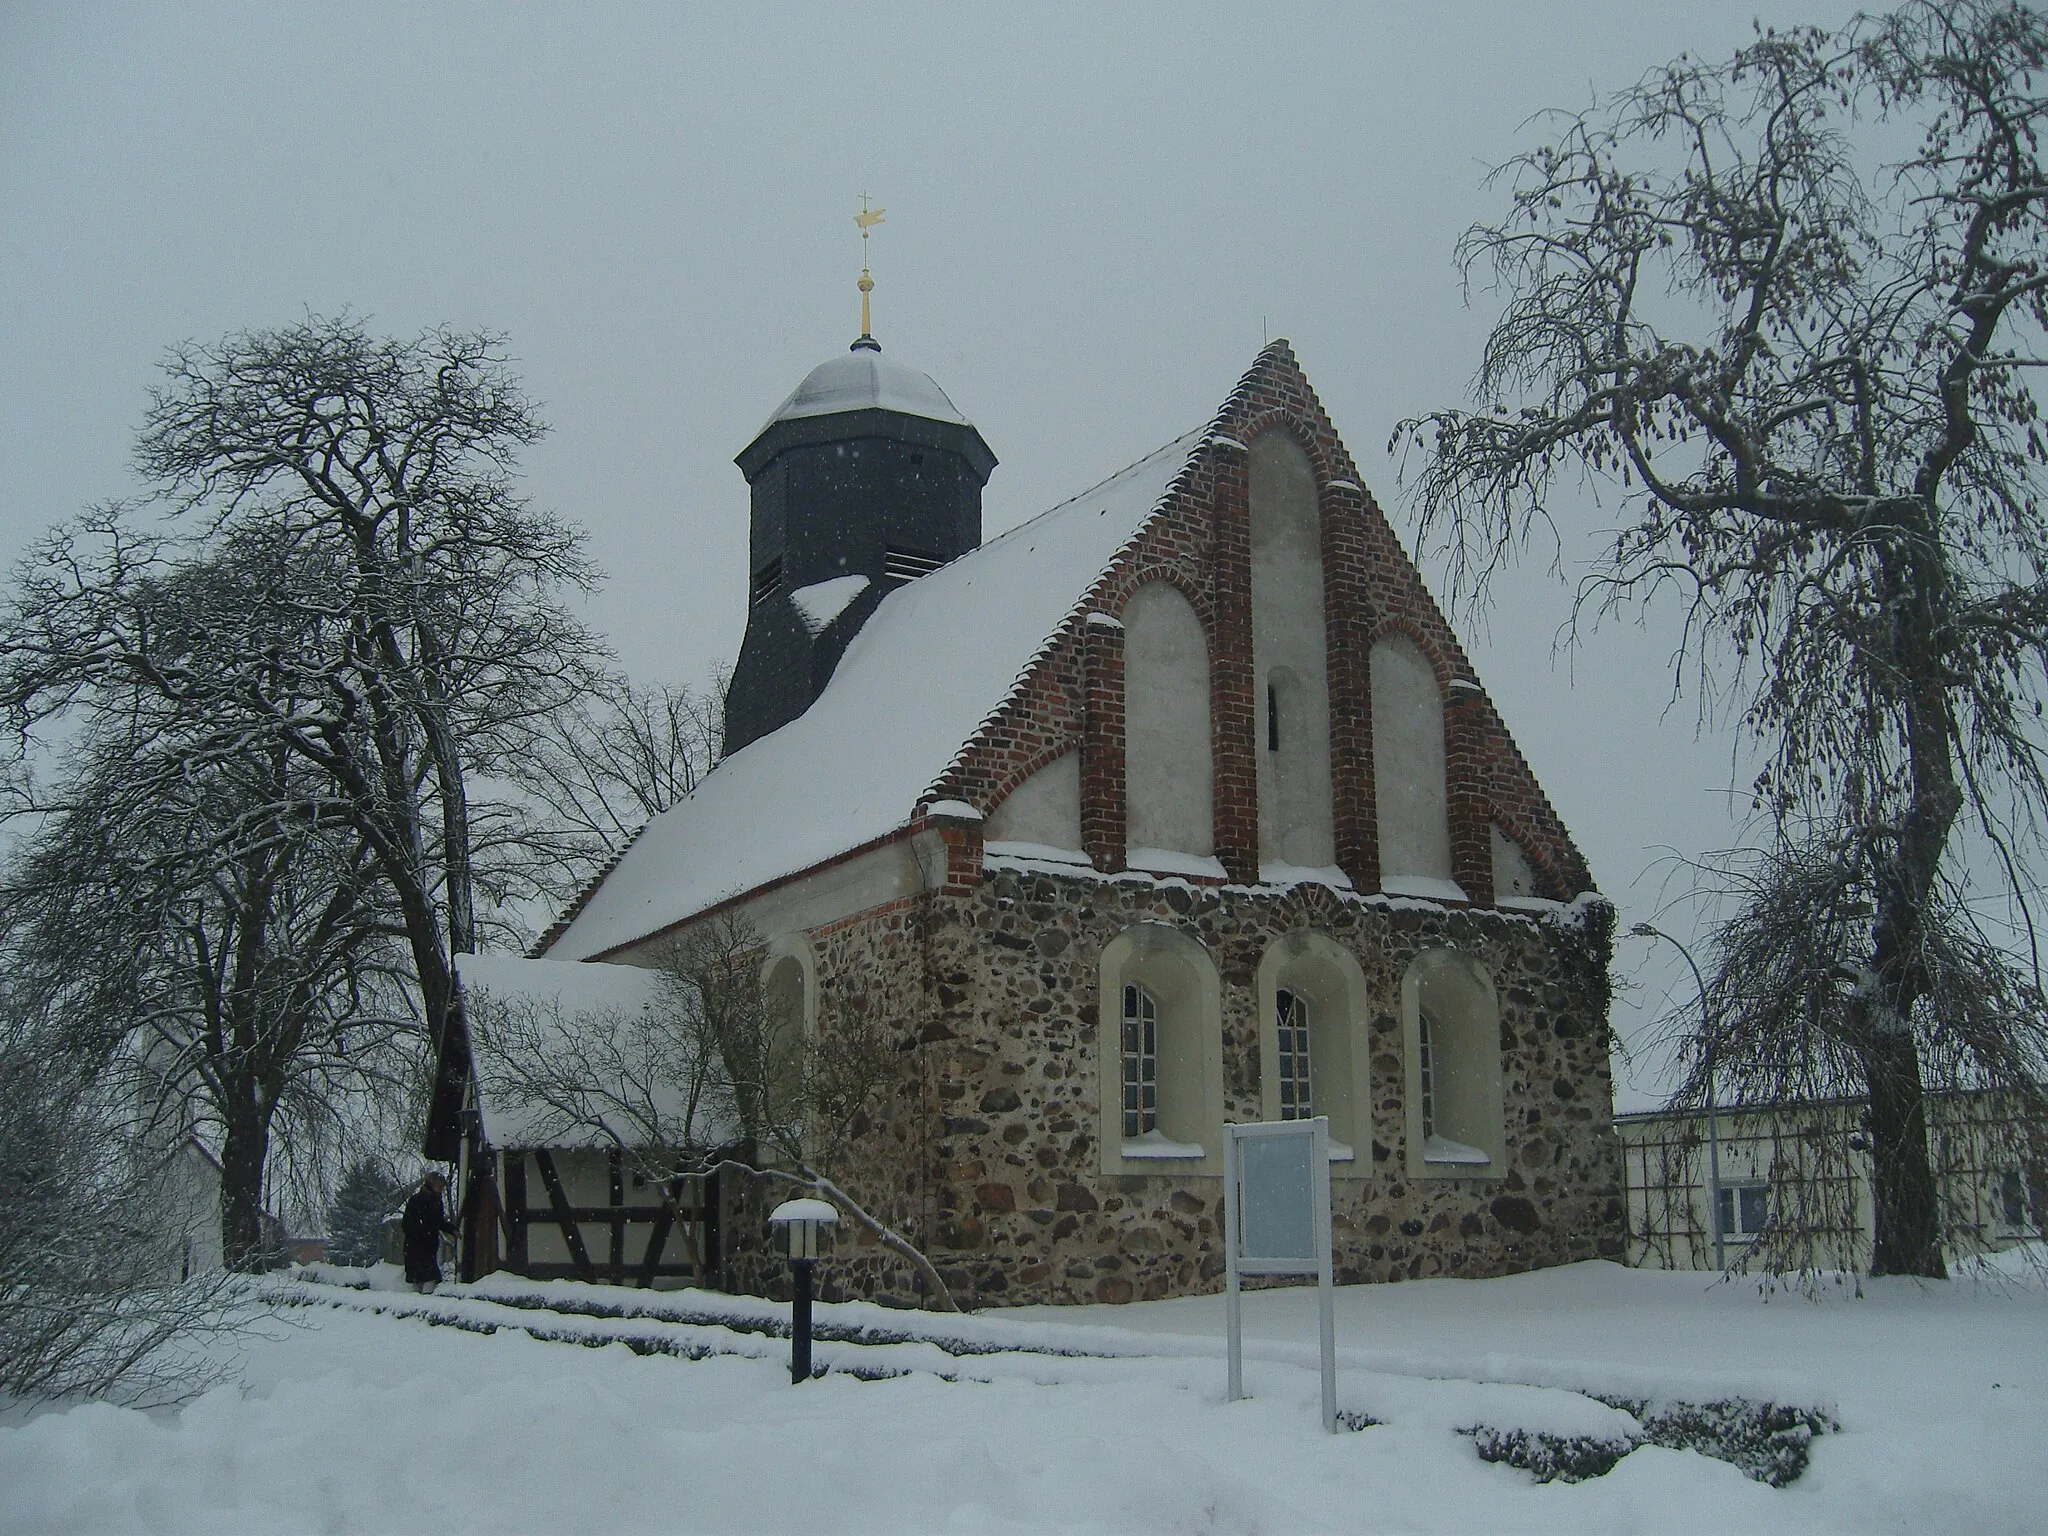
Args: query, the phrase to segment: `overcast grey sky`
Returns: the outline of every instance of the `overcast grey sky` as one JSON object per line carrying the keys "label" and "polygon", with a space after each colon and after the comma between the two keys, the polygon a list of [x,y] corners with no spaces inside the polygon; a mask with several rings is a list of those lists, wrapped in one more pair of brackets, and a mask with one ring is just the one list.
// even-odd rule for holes
{"label": "overcast grey sky", "polygon": [[[686,7],[672,4],[117,3],[0,5],[0,560],[89,502],[134,491],[127,447],[167,345],[350,307],[391,333],[445,321],[503,330],[554,431],[526,462],[532,496],[582,522],[611,580],[592,612],[636,676],[695,683],[736,652],[744,614],[745,484],[731,460],[802,374],[857,333],[858,195],[866,188],[888,216],[874,236],[875,328],[889,353],[935,375],[1001,458],[985,499],[991,534],[1040,511],[1207,419],[1268,336],[1288,337],[1373,489],[1405,538],[1413,531],[1385,445],[1395,420],[1460,398],[1490,316],[1484,293],[1467,309],[1450,254],[1461,229],[1502,206],[1484,171],[1530,141],[1529,115],[1625,84],[1682,49],[1722,55],[1749,35],[1755,1],[1337,6]],[[1487,626],[1460,625],[1482,676],[1626,925],[1656,910],[1665,854],[1721,847],[1732,838],[1730,738],[1696,733],[1693,701],[1669,704],[1669,632],[1611,625],[1574,657],[1552,660],[1569,589],[1539,569],[1507,585]],[[1616,1020],[1633,1037],[1683,971],[1671,956],[1623,938],[1616,971],[1641,983]],[[1854,6],[1798,0],[1766,19],[1838,23]],[[1647,1103],[1656,1075],[1621,1075],[1622,1107]]]}

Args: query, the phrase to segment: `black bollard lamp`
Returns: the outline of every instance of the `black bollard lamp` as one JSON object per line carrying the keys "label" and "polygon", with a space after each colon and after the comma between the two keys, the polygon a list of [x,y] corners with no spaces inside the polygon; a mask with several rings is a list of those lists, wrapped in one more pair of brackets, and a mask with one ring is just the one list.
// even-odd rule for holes
{"label": "black bollard lamp", "polygon": [[817,1258],[819,1230],[838,1221],[837,1208],[823,1200],[805,1197],[782,1202],[768,1216],[769,1225],[781,1227],[793,1273],[791,1382],[807,1381],[811,1373],[811,1317],[813,1293],[813,1272]]}

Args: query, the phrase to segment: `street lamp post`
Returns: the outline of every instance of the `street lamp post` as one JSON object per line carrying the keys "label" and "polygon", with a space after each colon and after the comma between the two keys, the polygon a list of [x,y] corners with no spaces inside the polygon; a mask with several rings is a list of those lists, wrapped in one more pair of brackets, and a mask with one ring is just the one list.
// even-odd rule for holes
{"label": "street lamp post", "polygon": [[1720,1203],[1720,1171],[1718,1149],[1717,1108],[1712,1053],[1712,1031],[1708,1013],[1707,990],[1700,970],[1685,944],[1647,922],[1638,922],[1629,930],[1632,936],[1659,938],[1673,945],[1685,960],[1695,980],[1702,1022],[1702,1061],[1705,1079],[1710,1163],[1708,1201],[1716,1269],[1725,1271],[1725,1241]]}
{"label": "street lamp post", "polygon": [[811,1349],[813,1278],[820,1228],[837,1222],[839,1212],[828,1202],[813,1198],[797,1198],[778,1205],[768,1218],[770,1225],[782,1228],[793,1273],[791,1382],[803,1382],[811,1376]]}

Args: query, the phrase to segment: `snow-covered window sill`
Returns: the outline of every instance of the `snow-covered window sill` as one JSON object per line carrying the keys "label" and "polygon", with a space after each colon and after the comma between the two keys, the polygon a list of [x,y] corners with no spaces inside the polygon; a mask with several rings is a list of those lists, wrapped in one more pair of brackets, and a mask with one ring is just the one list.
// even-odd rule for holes
{"label": "snow-covered window sill", "polygon": [[1356,1156],[1353,1146],[1332,1139],[1328,1143],[1328,1152],[1330,1163],[1355,1162]]}
{"label": "snow-covered window sill", "polygon": [[1136,1138],[1126,1138],[1121,1145],[1121,1155],[1127,1160],[1198,1160],[1207,1156],[1205,1148],[1198,1144],[1183,1143],[1169,1139],[1156,1129]]}
{"label": "snow-covered window sill", "polygon": [[1488,1153],[1476,1147],[1433,1134],[1424,1141],[1423,1158],[1424,1164],[1454,1166],[1487,1166],[1492,1160]]}

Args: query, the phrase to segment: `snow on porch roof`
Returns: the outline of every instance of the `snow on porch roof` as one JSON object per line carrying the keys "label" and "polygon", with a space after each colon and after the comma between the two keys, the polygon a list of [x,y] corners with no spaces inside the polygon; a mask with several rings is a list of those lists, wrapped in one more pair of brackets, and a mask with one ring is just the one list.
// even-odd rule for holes
{"label": "snow on porch roof", "polygon": [[552,960],[585,960],[631,943],[728,899],[904,828],[919,803],[1124,546],[1155,511],[1208,432],[1190,433],[1083,493],[889,594],[853,640],[824,692],[802,716],[726,758],[689,797],[651,822],[546,952]]}

